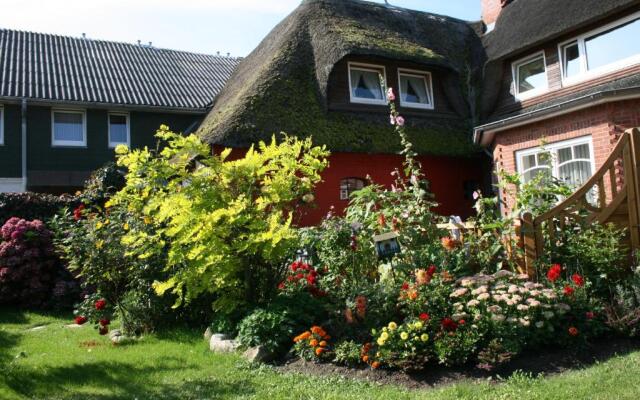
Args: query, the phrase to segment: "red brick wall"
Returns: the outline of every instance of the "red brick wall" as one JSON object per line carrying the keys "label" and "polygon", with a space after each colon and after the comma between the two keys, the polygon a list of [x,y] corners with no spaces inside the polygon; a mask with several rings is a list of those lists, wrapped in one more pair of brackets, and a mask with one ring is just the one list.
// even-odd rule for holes
{"label": "red brick wall", "polygon": [[503,6],[503,0],[481,0],[482,10],[482,19],[485,24],[489,25],[496,22],[502,10]]}
{"label": "red brick wall", "polygon": [[[608,157],[621,132],[629,128],[640,126],[640,100],[627,100],[597,106],[497,133],[494,143],[493,157],[496,168],[511,173],[516,172],[516,151],[539,146],[543,137],[547,143],[552,143],[590,135],[593,142],[596,168],[600,167]],[[505,190],[501,195],[508,205],[507,213],[513,205],[513,199],[508,197]]]}

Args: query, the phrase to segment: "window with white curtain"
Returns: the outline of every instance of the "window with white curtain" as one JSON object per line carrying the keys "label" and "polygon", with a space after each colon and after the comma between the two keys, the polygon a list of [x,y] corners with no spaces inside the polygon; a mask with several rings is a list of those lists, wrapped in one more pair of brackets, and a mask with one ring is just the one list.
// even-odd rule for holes
{"label": "window with white curtain", "polygon": [[548,81],[546,69],[546,65],[544,53],[542,52],[513,63],[513,75],[515,86],[515,94],[516,98],[521,99],[527,98],[542,94],[548,90]]}
{"label": "window with white curtain", "polygon": [[591,177],[595,170],[595,163],[593,154],[593,148],[591,136],[567,141],[559,142],[532,149],[523,150],[516,153],[516,157],[518,170],[522,177],[524,182],[528,182],[540,174],[552,176],[576,188],[582,185]]}
{"label": "window with white curtain", "polygon": [[429,109],[434,109],[431,74],[427,72],[399,69],[400,102],[401,106],[405,107]]}
{"label": "window with white curtain", "polygon": [[0,145],[4,145],[4,111],[1,105],[0,106]]}
{"label": "window with white curtain", "polygon": [[340,181],[340,200],[348,200],[353,192],[363,189],[366,185],[365,179],[359,178],[345,178]]}
{"label": "window with white curtain", "polygon": [[129,118],[128,114],[118,113],[110,113],[108,119],[109,117],[109,125],[108,129],[109,135],[109,147],[114,148],[119,145],[122,144],[129,146],[130,144],[130,139]]}
{"label": "window with white curtain", "polygon": [[561,59],[562,77],[565,83],[571,83],[636,64],[640,62],[640,13],[636,13],[620,20],[584,34],[558,46]]}
{"label": "window with white curtain", "polygon": [[55,146],[86,146],[86,132],[85,113],[81,111],[53,110],[52,113],[52,144]]}
{"label": "window with white curtain", "polygon": [[386,96],[383,90],[380,80],[380,75],[386,81],[385,67],[372,65],[349,63],[349,75],[350,97],[351,103],[357,103],[386,105]]}

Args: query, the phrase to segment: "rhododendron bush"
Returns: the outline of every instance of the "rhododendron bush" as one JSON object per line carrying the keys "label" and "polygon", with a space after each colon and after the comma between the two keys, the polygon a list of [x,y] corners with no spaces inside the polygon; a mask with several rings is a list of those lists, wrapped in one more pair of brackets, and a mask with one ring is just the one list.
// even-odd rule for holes
{"label": "rhododendron bush", "polygon": [[60,308],[69,307],[79,292],[79,285],[62,265],[54,250],[51,233],[42,221],[37,220],[29,221],[13,217],[9,219],[0,229],[0,304],[10,304],[25,307],[56,307]]}

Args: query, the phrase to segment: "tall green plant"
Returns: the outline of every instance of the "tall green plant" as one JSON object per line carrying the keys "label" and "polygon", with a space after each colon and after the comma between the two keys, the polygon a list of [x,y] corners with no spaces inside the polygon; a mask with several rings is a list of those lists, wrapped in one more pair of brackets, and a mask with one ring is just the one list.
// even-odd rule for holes
{"label": "tall green plant", "polygon": [[153,227],[153,233],[132,228],[122,241],[140,260],[166,251],[168,279],[153,284],[157,293],[172,292],[178,296],[175,308],[207,291],[218,295],[214,309],[229,312],[244,304],[256,303],[270,295],[277,283],[282,263],[295,245],[295,235],[291,223],[293,210],[320,180],[320,173],[327,165],[328,152],[322,147],[314,147],[310,139],[300,140],[285,136],[280,144],[273,137],[271,143],[262,142],[248,150],[242,159],[229,160],[230,148],[214,156],[209,146],[193,135],[183,137],[162,126],[156,134],[163,144],[161,151],[130,150],[125,147],[118,148],[118,165],[127,168],[125,187],[112,198],[111,205],[123,204],[141,220]]}

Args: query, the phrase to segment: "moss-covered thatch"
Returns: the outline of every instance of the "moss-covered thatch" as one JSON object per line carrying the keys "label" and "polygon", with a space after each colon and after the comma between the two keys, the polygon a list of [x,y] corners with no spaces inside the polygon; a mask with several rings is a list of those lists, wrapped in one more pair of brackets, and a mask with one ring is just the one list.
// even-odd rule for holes
{"label": "moss-covered thatch", "polygon": [[457,116],[430,113],[428,118],[409,118],[408,130],[418,152],[425,154],[467,155],[476,152],[471,136],[480,66],[483,61],[482,47],[473,25],[456,19],[356,0],[308,0],[278,25],[248,57],[241,62],[200,128],[199,133],[210,142],[236,147],[244,147],[282,131],[299,136],[313,135],[315,143],[324,144],[334,151],[386,153],[399,151],[399,141],[393,134],[385,112],[375,113],[327,111],[327,88],[331,72],[336,64],[348,55],[366,55],[413,62],[447,71],[456,78],[450,79],[446,90],[459,92],[451,96],[463,99],[466,112]]}

